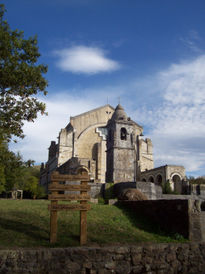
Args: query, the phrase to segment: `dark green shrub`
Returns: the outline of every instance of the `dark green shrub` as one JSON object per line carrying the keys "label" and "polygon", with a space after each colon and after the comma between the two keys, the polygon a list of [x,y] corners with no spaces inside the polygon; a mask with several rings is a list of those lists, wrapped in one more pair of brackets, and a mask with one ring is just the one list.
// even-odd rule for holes
{"label": "dark green shrub", "polygon": [[173,194],[178,195],[181,194],[176,191],[177,190],[172,190],[171,186],[169,181],[166,181],[162,186],[162,190],[163,194]]}

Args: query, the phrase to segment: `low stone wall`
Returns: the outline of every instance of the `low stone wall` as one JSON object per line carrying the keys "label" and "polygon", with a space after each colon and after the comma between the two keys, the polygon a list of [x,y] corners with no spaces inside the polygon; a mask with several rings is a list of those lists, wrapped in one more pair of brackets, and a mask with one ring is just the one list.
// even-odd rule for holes
{"label": "low stone wall", "polygon": [[191,187],[191,192],[196,195],[200,195],[204,200],[205,198],[205,185],[201,184],[192,184]]}
{"label": "low stone wall", "polygon": [[118,198],[123,191],[124,190],[128,188],[136,188],[148,197],[148,199],[155,200],[161,198],[162,194],[162,189],[161,187],[150,182],[143,182],[139,181],[135,182],[126,182],[118,183],[114,184],[114,193]]}
{"label": "low stone wall", "polygon": [[178,195],[174,194],[162,194],[160,199],[164,199],[169,200],[173,199],[177,200],[175,199],[181,199],[179,200],[184,199],[199,200],[204,201],[205,199],[200,195],[193,194],[189,195],[180,195],[176,194]]}
{"label": "low stone wall", "polygon": [[205,273],[205,243],[168,244],[141,244],[133,246],[118,246],[96,247],[55,248],[43,249],[0,250],[0,273],[12,274],[17,273],[43,274],[47,273],[52,274],[60,273],[63,274],[67,273],[86,274],[99,274],[120,273],[124,274],[133,273],[167,273],[171,274],[178,273],[198,273],[196,274]]}
{"label": "low stone wall", "polygon": [[198,200],[178,200],[152,200],[144,201],[119,201],[119,205],[122,205],[128,208],[136,214],[136,219],[139,215],[147,218],[151,221],[159,225],[161,229],[169,232],[176,233],[180,234],[189,239],[193,241],[205,241],[205,227],[204,212],[201,211],[201,202]]}
{"label": "low stone wall", "polygon": [[92,198],[95,198],[101,195],[102,195],[104,187],[104,184],[100,183],[89,183],[87,184],[91,186],[91,191],[90,189],[89,193]]}
{"label": "low stone wall", "polygon": [[146,195],[149,199],[154,200],[161,198],[162,194],[162,187],[153,183],[149,182],[145,182],[137,181],[136,184],[136,188]]}

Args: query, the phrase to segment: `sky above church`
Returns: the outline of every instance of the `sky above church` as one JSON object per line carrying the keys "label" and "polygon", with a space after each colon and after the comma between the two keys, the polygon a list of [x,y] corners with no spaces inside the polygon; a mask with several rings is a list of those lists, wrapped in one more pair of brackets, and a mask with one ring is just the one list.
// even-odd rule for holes
{"label": "sky above church", "polygon": [[166,164],[184,165],[188,175],[205,175],[205,5],[205,0],[127,0],[21,0],[15,1],[8,0],[4,1],[7,11],[5,17],[8,21],[12,29],[16,28],[24,31],[26,37],[37,35],[40,55],[39,63],[48,64],[48,72],[45,76],[49,83],[47,97],[40,97],[47,105],[48,117],[39,116],[35,123],[25,123],[24,130],[26,137],[17,143],[10,145],[12,149],[21,153],[25,160],[33,159],[38,163],[47,161],[48,149],[51,140],[56,140],[60,129],[67,125],[70,117],[108,103],[115,107],[120,101],[128,115],[138,123],[144,127],[144,136],[152,139],[154,150],[155,167]]}

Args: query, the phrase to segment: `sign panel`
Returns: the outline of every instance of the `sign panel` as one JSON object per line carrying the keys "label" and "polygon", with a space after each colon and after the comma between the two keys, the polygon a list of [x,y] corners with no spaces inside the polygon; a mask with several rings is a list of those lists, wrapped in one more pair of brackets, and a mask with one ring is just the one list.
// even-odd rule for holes
{"label": "sign panel", "polygon": [[78,210],[82,211],[85,210],[85,211],[90,210],[91,206],[90,204],[65,204],[67,205],[62,204],[58,204],[56,205],[50,205],[49,204],[48,209],[52,211],[53,210],[58,210],[56,211],[63,210],[69,210],[73,211]]}
{"label": "sign panel", "polygon": [[48,190],[53,191],[67,191],[65,190],[70,191],[88,191],[92,188],[90,186],[86,185],[66,185],[55,183],[51,184],[48,188]]}
{"label": "sign panel", "polygon": [[72,182],[77,181],[89,181],[90,179],[89,175],[88,174],[84,174],[80,175],[80,174],[75,175],[67,174],[61,174],[57,172],[54,172],[51,176],[51,181],[58,181],[56,182],[63,181],[68,181]]}
{"label": "sign panel", "polygon": [[79,201],[86,201],[90,200],[90,195],[86,194],[50,194],[52,195],[48,195],[48,199],[51,200],[55,201],[55,200],[59,201],[57,200],[72,201],[74,200]]}

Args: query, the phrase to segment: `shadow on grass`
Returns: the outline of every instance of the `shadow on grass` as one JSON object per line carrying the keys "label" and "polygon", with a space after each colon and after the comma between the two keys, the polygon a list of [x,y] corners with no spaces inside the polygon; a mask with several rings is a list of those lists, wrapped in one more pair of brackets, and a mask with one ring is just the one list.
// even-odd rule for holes
{"label": "shadow on grass", "polygon": [[162,229],[159,224],[155,222],[147,217],[139,214],[136,214],[136,212],[130,208],[122,204],[118,203],[116,205],[130,221],[134,226],[140,229],[150,233],[158,234],[159,236],[163,236],[173,238],[174,241],[176,237],[174,234]]}
{"label": "shadow on grass", "polygon": [[0,239],[3,237],[2,241],[10,243],[15,243],[13,244],[19,246],[23,245],[23,242],[27,242],[29,246],[32,243],[42,243],[43,245],[49,241],[49,220],[48,216],[41,216],[33,212],[28,213],[23,210],[22,211],[16,210],[10,210],[4,215],[0,217],[0,226],[1,232]]}
{"label": "shadow on grass", "polygon": [[41,216],[35,213],[30,213],[23,211],[22,212],[13,210],[14,211],[9,211],[8,215],[4,217],[0,217],[0,231],[2,232],[0,235],[0,241],[4,242],[3,246],[4,245],[15,246],[22,246],[26,247],[37,246],[62,247],[63,246],[75,246],[79,245],[79,234],[78,230],[79,226],[77,223],[77,230],[75,224],[68,223],[67,221],[62,219],[63,215],[60,219],[60,214],[58,214],[58,234],[57,241],[54,245],[49,242],[50,238],[50,213]]}
{"label": "shadow on grass", "polygon": [[[26,223],[22,220],[23,221],[17,220],[13,220],[6,218],[0,218],[0,225],[1,229],[4,229],[8,231],[12,231],[20,233],[25,235],[33,239],[33,240],[42,241],[47,241],[49,240],[49,230],[46,230],[41,227],[38,226],[30,223]],[[41,234],[45,234],[45,232],[48,236],[46,236],[46,237]]]}

